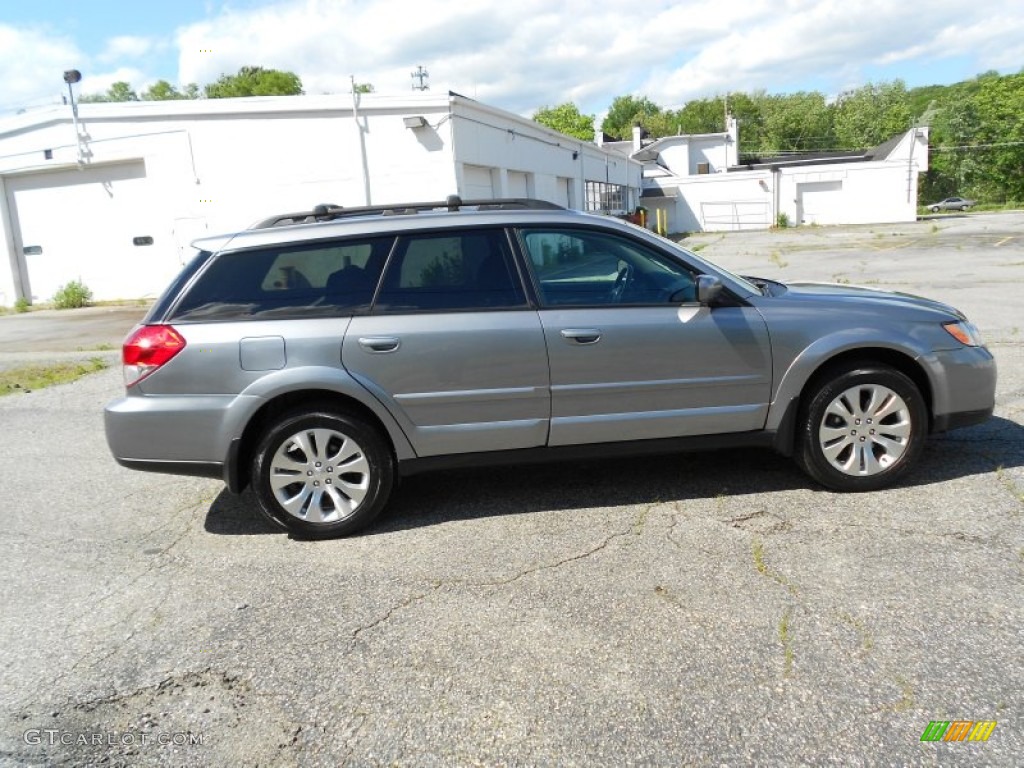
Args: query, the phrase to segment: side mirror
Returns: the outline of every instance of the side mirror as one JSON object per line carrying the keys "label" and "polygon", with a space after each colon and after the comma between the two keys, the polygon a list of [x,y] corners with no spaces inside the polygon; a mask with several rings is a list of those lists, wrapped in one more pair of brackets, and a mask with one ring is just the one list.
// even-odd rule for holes
{"label": "side mirror", "polygon": [[700,304],[704,306],[710,306],[723,290],[723,285],[718,277],[706,275],[697,275],[697,299]]}

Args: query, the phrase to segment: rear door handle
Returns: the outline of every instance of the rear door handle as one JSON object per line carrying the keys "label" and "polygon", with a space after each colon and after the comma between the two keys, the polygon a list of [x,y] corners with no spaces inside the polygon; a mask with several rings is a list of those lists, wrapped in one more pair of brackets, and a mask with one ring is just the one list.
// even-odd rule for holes
{"label": "rear door handle", "polygon": [[565,329],[560,332],[562,337],[568,341],[583,345],[596,344],[601,338],[601,331],[597,329]]}
{"label": "rear door handle", "polygon": [[400,345],[400,340],[395,337],[382,337],[360,337],[358,340],[359,345],[365,350],[372,353],[383,353],[392,352],[398,349]]}

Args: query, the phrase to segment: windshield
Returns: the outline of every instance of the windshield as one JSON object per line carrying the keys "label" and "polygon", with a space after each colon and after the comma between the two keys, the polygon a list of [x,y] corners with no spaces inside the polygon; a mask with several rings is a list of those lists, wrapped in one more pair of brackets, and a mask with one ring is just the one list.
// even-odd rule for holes
{"label": "windshield", "polygon": [[656,232],[644,229],[646,233],[655,237],[674,249],[686,255],[687,259],[707,266],[731,279],[752,293],[764,294],[759,286],[748,278],[737,275],[715,263],[699,256],[693,251],[684,247],[680,244]]}

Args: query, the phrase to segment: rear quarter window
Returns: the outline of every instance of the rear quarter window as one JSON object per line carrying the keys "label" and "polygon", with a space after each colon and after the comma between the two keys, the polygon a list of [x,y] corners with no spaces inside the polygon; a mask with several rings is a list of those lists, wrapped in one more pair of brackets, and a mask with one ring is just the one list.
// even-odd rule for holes
{"label": "rear quarter window", "polygon": [[215,256],[174,310],[172,319],[180,322],[251,319],[274,319],[346,315],[368,310],[393,240],[390,236],[296,246],[291,244],[251,250],[223,253]]}

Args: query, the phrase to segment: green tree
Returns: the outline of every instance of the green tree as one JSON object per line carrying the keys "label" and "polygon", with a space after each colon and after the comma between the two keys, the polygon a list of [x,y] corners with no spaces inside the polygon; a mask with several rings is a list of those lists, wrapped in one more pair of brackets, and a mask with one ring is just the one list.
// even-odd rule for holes
{"label": "green tree", "polygon": [[901,79],[889,83],[869,84],[841,95],[834,106],[833,128],[837,146],[841,148],[857,149],[873,147],[897,134],[909,129],[912,121],[911,109],[905,85]]}
{"label": "green tree", "polygon": [[372,84],[367,82],[368,83],[356,83],[355,86],[354,92],[358,94],[367,94],[374,93],[375,89]]}
{"label": "green tree", "polygon": [[606,134],[627,140],[632,134],[632,127],[638,122],[645,126],[654,116],[658,115],[663,111],[660,107],[645,96],[637,97],[628,95],[616,97],[613,101],[606,116],[601,125],[601,130]]}
{"label": "green tree", "polygon": [[978,77],[978,88],[974,101],[977,119],[974,147],[963,150],[968,168],[978,167],[968,178],[968,183],[975,184],[970,194],[997,202],[1024,202],[1024,87],[1024,72],[1013,75],[1001,76],[993,72]]}
{"label": "green tree", "polygon": [[786,151],[811,151],[831,148],[834,143],[832,132],[832,112],[823,93],[818,92],[799,92],[791,94],[763,96],[761,109],[762,119],[762,138],[756,145],[749,142],[741,131],[741,141],[748,147],[747,151],[763,154],[768,154]]}
{"label": "green tree", "polygon": [[695,99],[688,102],[674,114],[679,128],[673,133],[697,134],[721,132],[725,130],[725,102],[720,96],[711,98]]}
{"label": "green tree", "polygon": [[[192,98],[184,92],[179,91],[166,80],[158,80],[139,96],[144,101],[171,100],[182,100]],[[198,86],[193,83],[186,87],[186,91],[190,89],[194,93],[198,94]]]}
{"label": "green tree", "polygon": [[578,107],[574,103],[569,102],[553,107],[543,107],[534,114],[532,120],[567,135],[573,136],[584,141],[592,141],[594,137],[594,128],[595,116],[581,113]]}
{"label": "green tree", "polygon": [[124,81],[119,81],[112,84],[108,90],[101,94],[91,94],[83,95],[78,101],[85,103],[116,102],[139,101],[139,96],[131,89],[130,84]]}
{"label": "green tree", "polygon": [[207,98],[226,98],[269,95],[295,95],[302,94],[302,84],[300,79],[295,73],[245,65],[234,75],[221,75],[216,82],[206,85],[204,91]]}

